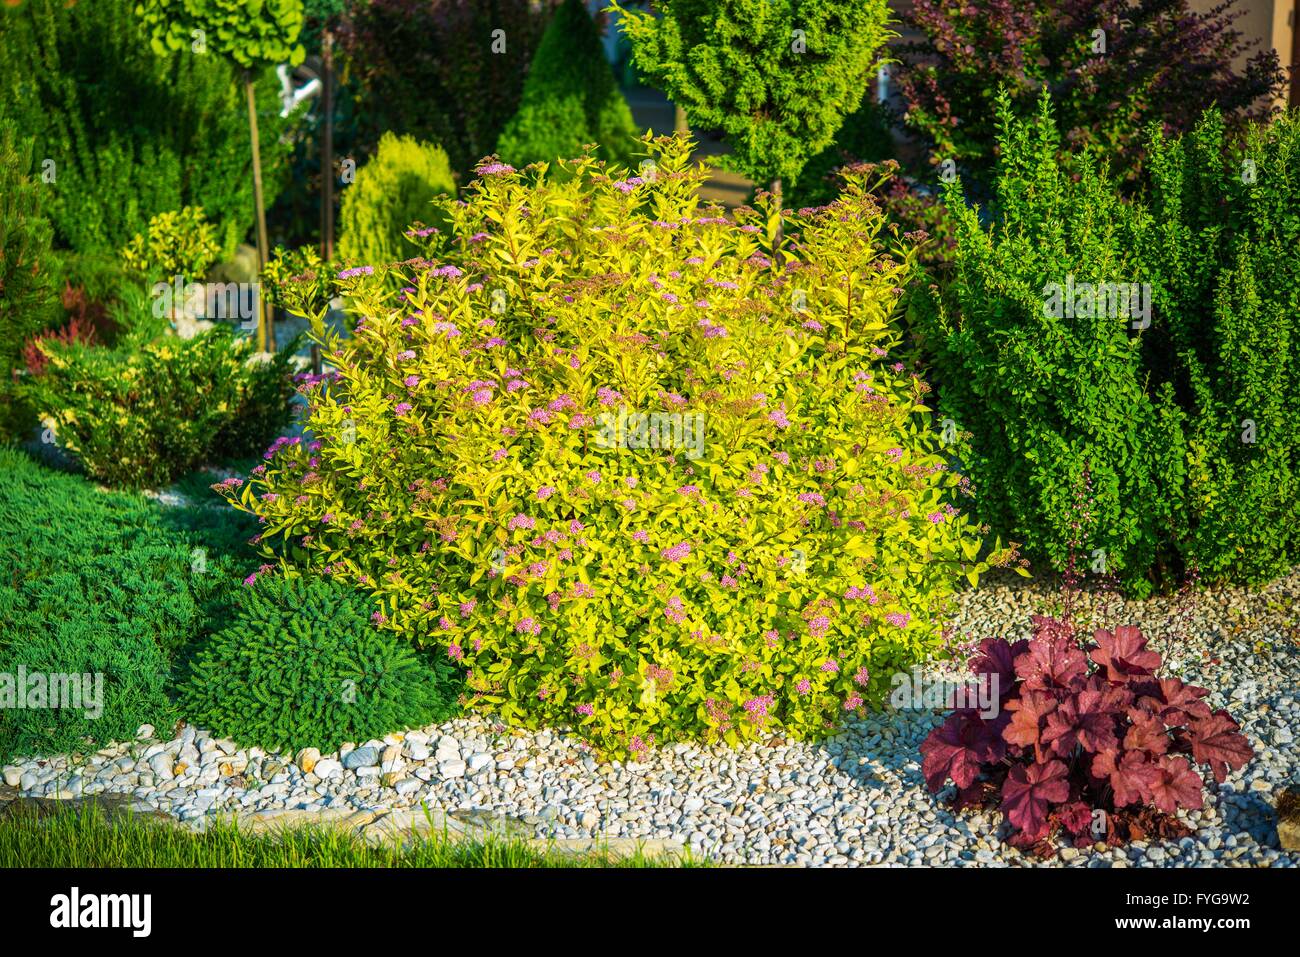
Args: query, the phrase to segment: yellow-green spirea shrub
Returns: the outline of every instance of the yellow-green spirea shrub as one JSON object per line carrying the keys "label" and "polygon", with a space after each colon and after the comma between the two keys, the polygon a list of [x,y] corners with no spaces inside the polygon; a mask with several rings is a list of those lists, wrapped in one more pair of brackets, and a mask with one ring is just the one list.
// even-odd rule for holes
{"label": "yellow-green spirea shrub", "polygon": [[574,726],[606,754],[627,754],[682,737],[738,742],[780,730],[797,738],[824,734],[853,712],[883,700],[891,677],[941,648],[940,614],[958,579],[1010,559],[1010,549],[980,560],[978,531],[953,503],[962,481],[947,469],[924,402],[927,387],[896,360],[895,308],[912,266],[910,251],[895,250],[864,182],[853,179],[838,202],[787,222],[790,248],[774,251],[775,211],[741,209],[732,220],[697,199],[704,170],[689,164],[689,142],[665,138],[647,142],[653,161],[633,173],[584,156],[551,181],[542,168],[520,173],[498,162],[483,166],[461,201],[442,201],[451,227],[431,243],[427,260],[405,270],[344,270],[338,285],[359,317],[353,338],[341,340],[313,319],[332,372],[306,385],[308,436],[277,441],[248,480],[225,485],[227,499],[261,518],[260,548],[293,571],[308,568],[369,588],[380,597],[384,625],[438,646],[468,669],[469,703],[514,722]]}

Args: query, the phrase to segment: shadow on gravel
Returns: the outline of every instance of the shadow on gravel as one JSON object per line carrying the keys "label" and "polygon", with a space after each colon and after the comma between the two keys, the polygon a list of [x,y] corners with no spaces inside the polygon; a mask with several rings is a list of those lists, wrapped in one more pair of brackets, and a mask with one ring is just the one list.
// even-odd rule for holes
{"label": "shadow on gravel", "polygon": [[1241,795],[1221,792],[1219,809],[1225,832],[1229,834],[1248,834],[1261,846],[1275,848],[1280,846],[1276,825],[1276,815],[1273,806],[1262,794],[1251,792]]}

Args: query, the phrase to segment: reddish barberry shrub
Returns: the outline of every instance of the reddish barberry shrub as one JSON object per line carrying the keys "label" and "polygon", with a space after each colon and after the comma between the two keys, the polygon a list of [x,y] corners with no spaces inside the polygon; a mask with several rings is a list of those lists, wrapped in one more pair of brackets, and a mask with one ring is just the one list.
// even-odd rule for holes
{"label": "reddish barberry shrub", "polygon": [[[945,0],[915,0],[902,15],[904,27],[919,39],[901,45],[898,87],[905,104],[905,124],[926,139],[935,161],[954,159],[967,182],[991,180],[997,151],[996,96],[1005,87],[1020,113],[1028,111],[1044,89],[1052,94],[1065,142],[1073,152],[1108,162],[1113,173],[1134,181],[1143,163],[1144,129],[1152,122],[1177,133],[1191,130],[1205,109],[1216,105],[1234,124],[1266,115],[1268,101],[1285,79],[1274,52],[1256,49],[1236,27],[1245,5],[1228,0],[1205,12],[1196,12],[1187,0],[998,0],[980,3],[950,3]],[[1247,53],[1251,58],[1239,69],[1236,62]]]}

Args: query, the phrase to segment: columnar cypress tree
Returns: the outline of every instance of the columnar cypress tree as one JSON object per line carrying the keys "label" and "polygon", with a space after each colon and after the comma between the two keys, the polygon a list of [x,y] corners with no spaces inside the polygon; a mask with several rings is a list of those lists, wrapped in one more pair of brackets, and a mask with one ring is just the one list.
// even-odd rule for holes
{"label": "columnar cypress tree", "polygon": [[505,127],[498,141],[497,152],[502,159],[518,166],[537,161],[550,161],[575,155],[585,143],[598,143],[602,157],[627,164],[631,161],[636,131],[629,107],[619,91],[601,45],[599,33],[582,0],[565,0],[546,29],[535,55],[524,88],[519,110]]}
{"label": "columnar cypress tree", "polygon": [[637,67],[661,85],[697,129],[722,129],[733,152],[727,159],[732,168],[761,183],[772,183],[772,192],[779,195],[783,183],[796,182],[808,160],[831,144],[845,117],[857,109],[878,61],[880,48],[893,35],[887,28],[888,11],[885,0],[664,0],[656,5],[660,16],[621,10]]}

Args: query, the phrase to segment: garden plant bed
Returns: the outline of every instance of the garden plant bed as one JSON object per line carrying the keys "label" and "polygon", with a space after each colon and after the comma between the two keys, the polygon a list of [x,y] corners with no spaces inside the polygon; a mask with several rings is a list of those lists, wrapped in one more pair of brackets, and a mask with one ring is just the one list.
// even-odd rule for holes
{"label": "garden plant bed", "polygon": [[[115,928],[172,940],[195,898],[259,913],[292,882],[313,902],[353,899],[346,876],[253,876],[213,895],[185,884],[180,868],[366,868],[371,900],[382,868],[765,868],[763,879],[802,882],[801,868],[863,868],[843,888],[881,880],[894,923],[970,897],[946,868],[994,867],[980,897],[1012,904],[1020,931],[1060,937],[1060,883],[1072,887],[1071,934],[1136,927],[1260,927],[1291,899],[1255,889],[1300,861],[1300,25],[1280,16],[1300,0],[1025,2],[987,6],[888,0],[4,0],[0,23],[0,870],[30,867],[8,909],[52,929]],[[497,873],[489,891],[520,925],[547,893],[626,922],[629,886],[595,876],[616,907],[558,881],[513,892]],[[72,870],[130,869],[47,890]],[[420,899],[447,900],[436,883],[453,875],[421,875]]]}
{"label": "garden plant bed", "polygon": [[[4,768],[5,782],[23,795],[55,798],[119,793],[198,828],[222,814],[253,822],[349,821],[349,828],[370,834],[424,820],[424,810],[467,835],[486,823],[505,834],[577,843],[579,851],[604,841],[626,851],[640,845],[655,854],[687,848],[698,858],[723,863],[841,865],[1298,866],[1300,853],[1279,849],[1274,803],[1300,767],[1292,729],[1300,719],[1300,654],[1295,613],[1300,593],[1299,571],[1258,590],[1228,589],[1137,602],[1099,593],[1083,594],[1075,611],[1099,625],[1138,623],[1169,661],[1171,672],[1209,689],[1211,706],[1231,708],[1257,756],[1220,786],[1208,784],[1204,809],[1179,814],[1193,834],[1176,842],[1143,842],[1099,851],[1067,849],[1045,862],[1003,844],[994,814],[955,814],[924,790],[918,746],[941,719],[934,711],[886,711],[855,723],[821,744],[773,741],[735,749],[682,744],[656,749],[643,762],[602,762],[578,739],[558,731],[521,732],[473,715],[324,756],[305,774],[297,757],[239,748],[189,727],[167,742],[153,737],[104,749],[83,760],[60,757],[20,761]],[[994,584],[961,593],[953,626],[970,638],[1027,635],[1029,618],[1059,602],[1058,593],[1039,584]]]}

